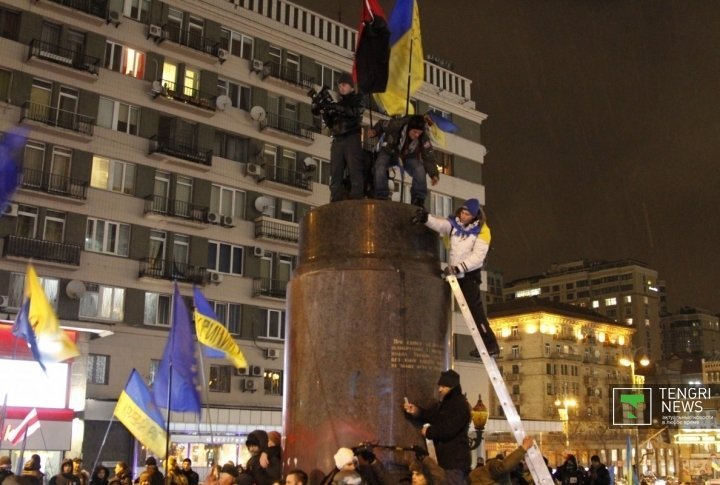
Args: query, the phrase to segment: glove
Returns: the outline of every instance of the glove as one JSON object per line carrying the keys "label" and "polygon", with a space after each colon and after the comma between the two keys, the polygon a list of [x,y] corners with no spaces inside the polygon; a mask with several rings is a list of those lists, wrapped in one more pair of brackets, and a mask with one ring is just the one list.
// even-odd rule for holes
{"label": "glove", "polygon": [[443,276],[445,277],[458,274],[460,272],[458,267],[456,266],[446,266],[443,270]]}
{"label": "glove", "polygon": [[428,220],[429,214],[424,208],[420,208],[416,211],[415,215],[411,220],[413,224],[423,224],[427,222]]}
{"label": "glove", "polygon": [[418,461],[422,461],[424,457],[429,456],[429,454],[426,449],[418,445],[413,445],[412,449]]}

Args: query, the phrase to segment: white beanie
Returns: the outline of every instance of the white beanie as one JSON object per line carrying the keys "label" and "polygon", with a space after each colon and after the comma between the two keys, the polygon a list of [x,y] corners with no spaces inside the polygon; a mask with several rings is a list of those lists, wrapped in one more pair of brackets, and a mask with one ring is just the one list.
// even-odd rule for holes
{"label": "white beanie", "polygon": [[334,456],[335,465],[339,469],[343,468],[346,465],[354,461],[354,455],[353,451],[349,448],[341,447]]}

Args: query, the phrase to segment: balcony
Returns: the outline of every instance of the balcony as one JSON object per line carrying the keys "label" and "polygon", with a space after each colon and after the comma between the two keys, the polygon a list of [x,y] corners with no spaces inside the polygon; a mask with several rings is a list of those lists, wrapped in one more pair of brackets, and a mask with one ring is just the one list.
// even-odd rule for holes
{"label": "balcony", "polygon": [[70,9],[76,11],[73,13],[80,13],[79,17],[98,25],[111,21],[115,22],[117,20],[111,17],[111,13],[108,8],[109,4],[109,0],[50,0],[42,2],[42,6],[54,7],[52,9],[65,13]]}
{"label": "balcony", "polygon": [[80,262],[81,246],[77,245],[9,235],[4,238],[4,244],[3,257],[13,257],[58,263],[62,265],[79,266]]}
{"label": "balcony", "polygon": [[299,224],[292,222],[276,219],[266,216],[261,216],[255,219],[255,238],[259,240],[269,240],[287,243],[294,246],[299,242]]}
{"label": "balcony", "polygon": [[591,355],[585,355],[582,360],[583,360],[583,363],[595,364],[599,364],[601,359],[598,357]]}
{"label": "balcony", "polygon": [[291,191],[300,195],[312,195],[312,185],[311,174],[307,172],[302,172],[275,165],[266,165],[263,176],[258,179],[258,183],[264,183],[280,190]]}
{"label": "balcony", "polygon": [[274,113],[267,113],[264,121],[260,123],[260,131],[266,130],[284,138],[307,145],[309,145],[314,141],[315,129],[312,125],[302,123],[294,119],[280,116]]}
{"label": "balcony", "polygon": [[64,110],[46,105],[42,105],[26,101],[22,107],[20,121],[24,123],[29,124],[41,130],[46,129],[52,133],[57,135],[57,130],[62,130],[64,135],[82,141],[89,142],[94,132],[95,118]]}
{"label": "balcony", "polygon": [[189,55],[200,60],[210,61],[214,64],[218,60],[220,47],[220,42],[209,38],[202,35],[202,33],[189,30],[182,30],[179,26],[165,23],[162,27],[162,36],[156,38],[156,42],[160,44],[167,40],[169,43],[165,44],[164,47],[187,56]]}
{"label": "balcony", "polygon": [[287,66],[283,66],[274,61],[264,61],[263,66],[267,73],[270,77],[302,88],[306,90],[310,89],[315,82],[314,77],[305,74],[297,69]]}
{"label": "balcony", "polygon": [[202,285],[206,284],[208,277],[208,273],[205,267],[200,268],[184,263],[177,262],[169,260],[145,258],[140,261],[139,277],[144,277],[177,281]]}
{"label": "balcony", "polygon": [[37,170],[24,168],[22,174],[21,188],[45,193],[49,195],[65,197],[80,201],[85,201],[87,197],[88,182],[68,177]]}
{"label": "balcony", "polygon": [[581,355],[562,352],[554,352],[550,354],[550,358],[557,359],[562,359],[574,361],[581,361],[584,359]]}
{"label": "balcony", "polygon": [[554,340],[567,341],[572,341],[570,342],[576,341],[576,338],[574,334],[565,332],[561,332],[561,333],[556,334],[553,336]]}
{"label": "balcony", "polygon": [[144,212],[147,217],[152,218],[156,218],[170,217],[178,219],[176,222],[194,227],[207,227],[208,223],[208,208],[194,205],[188,202],[155,195],[152,195],[145,198]]}
{"label": "balcony", "polygon": [[45,68],[64,74],[77,74],[73,77],[79,77],[82,79],[97,80],[99,74],[100,62],[99,58],[91,56],[57,45],[41,41],[37,39],[33,39],[29,45],[28,62],[38,64]]}
{"label": "balcony", "polygon": [[162,80],[162,89],[152,92],[153,98],[158,102],[170,106],[178,107],[197,114],[201,114],[208,117],[214,115],[216,108],[215,100],[217,96],[204,93],[192,87],[180,87],[174,82]]}
{"label": "balcony", "polygon": [[504,380],[507,382],[518,382],[522,380],[522,374],[516,373],[518,374],[509,373],[508,374],[504,374]]}
{"label": "balcony", "polygon": [[253,278],[253,286],[252,297],[265,297],[273,299],[285,299],[287,292],[286,288],[288,283],[288,280],[282,280],[266,278]]}
{"label": "balcony", "polygon": [[202,150],[191,144],[186,144],[179,142],[172,138],[168,137],[155,135],[148,140],[150,141],[149,154],[154,158],[175,163],[179,163],[187,166],[189,161],[192,167],[201,169],[206,171],[210,169],[212,161],[212,150]]}

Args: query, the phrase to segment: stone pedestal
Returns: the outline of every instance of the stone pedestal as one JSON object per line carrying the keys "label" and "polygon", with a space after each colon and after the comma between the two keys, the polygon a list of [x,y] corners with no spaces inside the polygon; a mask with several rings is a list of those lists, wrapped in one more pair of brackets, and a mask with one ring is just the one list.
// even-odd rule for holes
{"label": "stone pedestal", "polygon": [[[288,286],[284,408],[284,469],[300,468],[311,474],[311,484],[334,467],[333,456],[340,446],[353,447],[362,442],[408,447],[424,443],[417,429],[405,416],[402,407],[404,397],[417,404],[427,406],[435,401],[436,383],[440,372],[448,368],[450,360],[449,289],[440,277],[440,266],[437,256],[440,240],[436,234],[423,226],[410,223],[416,207],[390,201],[359,200],[332,203],[313,210],[301,222],[299,263]],[[375,452],[390,470],[402,470],[413,454],[376,448]]]}

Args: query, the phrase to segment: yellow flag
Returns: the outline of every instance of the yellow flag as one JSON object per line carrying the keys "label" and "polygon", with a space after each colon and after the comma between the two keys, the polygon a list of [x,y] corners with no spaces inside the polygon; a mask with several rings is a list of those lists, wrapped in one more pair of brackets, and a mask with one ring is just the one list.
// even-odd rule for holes
{"label": "yellow flag", "polygon": [[68,336],[59,326],[57,317],[46,296],[33,266],[28,264],[25,289],[25,296],[30,302],[29,306],[28,319],[35,333],[39,352],[43,362],[61,362],[80,355],[76,346]]}

